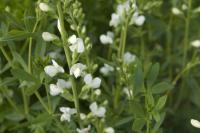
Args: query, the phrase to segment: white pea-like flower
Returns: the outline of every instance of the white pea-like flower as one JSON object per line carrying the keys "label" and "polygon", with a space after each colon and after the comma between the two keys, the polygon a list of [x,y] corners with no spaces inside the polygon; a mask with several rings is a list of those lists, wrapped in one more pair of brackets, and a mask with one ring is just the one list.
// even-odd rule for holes
{"label": "white pea-like flower", "polygon": [[130,88],[125,87],[124,86],[123,91],[127,96],[129,100],[133,94],[132,90],[128,89]]}
{"label": "white pea-like flower", "polygon": [[77,128],[76,131],[77,129],[77,133],[89,133],[90,129],[91,129],[91,125],[87,125],[89,126],[86,128],[81,129]]}
{"label": "white pea-like flower", "polygon": [[174,7],[171,9],[173,14],[175,15],[179,15],[182,14],[182,11],[175,7]]}
{"label": "white pea-like flower", "polygon": [[139,15],[139,13],[137,12],[135,12],[132,17],[130,23],[130,24],[134,24],[138,26],[142,26],[144,23],[146,19],[144,15]]}
{"label": "white pea-like flower", "polygon": [[112,13],[110,22],[109,23],[110,26],[116,27],[121,23],[121,19],[120,15],[116,14],[117,13]]}
{"label": "white pea-like flower", "polygon": [[113,70],[115,69],[111,66],[107,64],[104,64],[104,66],[100,68],[100,73],[101,73],[106,76],[107,75],[111,72],[115,71]]}
{"label": "white pea-like flower", "polygon": [[100,40],[102,44],[112,44],[113,43],[113,39],[114,35],[113,32],[108,31],[106,35],[104,34],[103,33],[100,37]]}
{"label": "white pea-like flower", "polygon": [[66,81],[62,79],[58,79],[56,84],[50,84],[50,94],[53,96],[60,95],[58,94],[63,93],[65,88],[71,88],[71,82],[70,81]]}
{"label": "white pea-like flower", "polygon": [[191,42],[191,45],[194,47],[199,48],[200,46],[200,40],[195,40]]}
{"label": "white pea-like flower", "polygon": [[83,53],[85,49],[84,47],[84,43],[82,39],[83,38],[77,38],[76,35],[73,35],[69,37],[68,41],[71,45],[69,47],[72,52],[76,52],[75,51],[78,53]]}
{"label": "white pea-like flower", "polygon": [[130,53],[131,52],[126,52],[124,55],[123,60],[125,64],[129,64],[135,61],[136,57],[135,55]]}
{"label": "white pea-like flower", "polygon": [[42,35],[43,40],[48,42],[53,41],[57,39],[58,39],[57,36],[48,32],[43,32]]}
{"label": "white pea-like flower", "polygon": [[82,72],[86,69],[86,65],[84,65],[81,63],[77,63],[73,65],[70,69],[70,75],[74,75],[76,79],[77,78],[79,77],[84,73]]}
{"label": "white pea-like flower", "polygon": [[107,133],[115,133],[115,131],[112,127],[108,127],[104,129],[104,132]]}
{"label": "white pea-like flower", "polygon": [[117,6],[117,10],[116,11],[118,15],[122,16],[124,13],[124,12],[128,12],[130,8],[130,2],[128,1],[125,2],[121,4],[118,4]]}
{"label": "white pea-like flower", "polygon": [[58,73],[64,73],[64,70],[62,66],[61,68],[60,64],[59,66],[55,60],[52,60],[52,64],[54,65],[49,65],[44,68],[45,73],[51,77],[53,77]]}
{"label": "white pea-like flower", "polygon": [[192,126],[197,127],[195,128],[200,128],[200,122],[198,120],[192,119],[191,118],[191,122],[190,120]]}
{"label": "white pea-like flower", "polygon": [[89,86],[89,87],[94,89],[99,88],[101,83],[101,79],[99,77],[95,77],[94,80],[91,74],[87,74],[84,76],[84,80],[85,84]]}
{"label": "white pea-like flower", "polygon": [[61,110],[62,114],[60,118],[61,121],[66,121],[70,122],[71,118],[71,114],[72,115],[77,113],[76,109],[67,107],[60,107],[60,112]]}
{"label": "white pea-like flower", "polygon": [[40,9],[41,10],[45,12],[51,11],[50,10],[50,8],[48,4],[44,3],[40,2],[42,3],[39,3],[39,7]]}
{"label": "white pea-like flower", "polygon": [[89,107],[93,115],[99,117],[104,117],[106,112],[106,109],[104,107],[100,106],[99,108],[96,102],[93,102]]}

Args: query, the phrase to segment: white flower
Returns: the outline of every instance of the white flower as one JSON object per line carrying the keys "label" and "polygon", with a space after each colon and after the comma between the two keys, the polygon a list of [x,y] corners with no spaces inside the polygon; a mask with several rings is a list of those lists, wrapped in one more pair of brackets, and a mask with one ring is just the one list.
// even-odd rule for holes
{"label": "white flower", "polygon": [[115,133],[114,129],[112,127],[108,127],[104,129],[105,133]]}
{"label": "white flower", "polygon": [[125,87],[124,86],[123,91],[128,97],[129,100],[133,94],[132,91],[133,90],[128,89],[130,88]]}
{"label": "white flower", "polygon": [[100,89],[96,89],[94,92],[97,96],[101,95],[101,90]]}
{"label": "white flower", "polygon": [[42,35],[43,40],[49,42],[49,41],[53,41],[57,39],[58,39],[55,35],[48,32],[43,32]]}
{"label": "white flower", "polygon": [[85,48],[84,47],[84,43],[82,39],[83,38],[77,38],[76,35],[73,35],[69,37],[68,42],[72,45],[70,46],[69,47],[72,52],[76,52],[75,51],[78,53],[83,53]]}
{"label": "white flower", "polygon": [[130,8],[130,2],[128,1],[125,2],[121,4],[118,4],[117,9],[117,11],[116,11],[118,15],[122,16],[124,13],[124,12],[128,12]]}
{"label": "white flower", "polygon": [[50,9],[50,7],[45,3],[39,3],[39,6],[40,10],[45,11],[43,12],[48,12]]}
{"label": "white flower", "polygon": [[114,35],[113,32],[108,31],[107,34],[108,35],[103,34],[100,36],[100,40],[102,44],[112,44],[113,43],[113,39]]}
{"label": "white flower", "polygon": [[61,33],[61,26],[59,18],[57,21],[57,27],[60,33]]}
{"label": "white flower", "polygon": [[110,26],[116,27],[121,23],[121,19],[120,15],[116,14],[117,13],[112,13],[110,22],[109,23]]}
{"label": "white flower", "polygon": [[188,8],[186,4],[183,4],[182,6],[182,10],[187,10]]}
{"label": "white flower", "polygon": [[197,128],[200,128],[200,122],[198,120],[192,119],[190,120],[192,121],[190,121],[192,125],[193,126]]}
{"label": "white flower", "polygon": [[78,64],[74,64],[70,69],[70,75],[74,75],[76,79],[77,78],[79,77],[84,73],[82,72],[86,69],[86,65],[80,64],[82,63],[76,63]]}
{"label": "white flower", "polygon": [[94,89],[97,88],[99,88],[101,83],[101,79],[98,77],[97,77],[93,79],[91,74],[87,74],[84,76],[84,80],[85,84]]}
{"label": "white flower", "polygon": [[83,120],[87,117],[86,116],[84,113],[80,113],[80,119]]}
{"label": "white flower", "polygon": [[124,55],[123,59],[125,64],[129,64],[135,61],[136,58],[137,57],[129,52],[126,52]]}
{"label": "white flower", "polygon": [[200,46],[200,40],[195,40],[191,42],[191,45],[194,47],[199,48]]}
{"label": "white flower", "polygon": [[175,15],[179,15],[183,13],[177,8],[175,7],[172,8],[172,13]]}
{"label": "white flower", "polygon": [[59,95],[59,94],[64,92],[64,88],[71,88],[71,82],[70,81],[66,81],[62,79],[58,79],[56,85],[54,84],[50,84],[50,94],[53,96]]}
{"label": "white flower", "polygon": [[70,122],[71,116],[72,115],[76,113],[77,113],[76,109],[67,107],[60,107],[60,110],[62,113],[60,120],[62,121],[66,121]]}
{"label": "white flower", "polygon": [[58,86],[54,84],[50,84],[50,94],[53,96],[60,95],[58,94],[63,93],[63,89],[59,88]]}
{"label": "white flower", "polygon": [[141,15],[140,16],[138,12],[135,12],[132,17],[130,23],[130,24],[134,24],[138,26],[142,26],[144,23],[146,19],[145,20],[145,16]]}
{"label": "white flower", "polygon": [[52,60],[53,65],[49,65],[44,68],[45,73],[51,77],[53,77],[58,73],[64,73],[64,70],[62,66],[61,68],[60,64],[59,66],[55,60]]}
{"label": "white flower", "polygon": [[93,115],[99,117],[104,117],[106,112],[106,109],[105,108],[100,106],[101,107],[98,107],[96,102],[94,102],[89,106],[91,107],[89,107]]}
{"label": "white flower", "polygon": [[77,133],[89,133],[90,129],[91,129],[91,125],[87,125],[89,126],[86,128],[81,129],[77,128],[76,131],[77,129]]}
{"label": "white flower", "polygon": [[100,68],[100,72],[104,75],[108,75],[109,73],[114,71],[114,68],[111,66],[107,64],[104,64],[104,66]]}

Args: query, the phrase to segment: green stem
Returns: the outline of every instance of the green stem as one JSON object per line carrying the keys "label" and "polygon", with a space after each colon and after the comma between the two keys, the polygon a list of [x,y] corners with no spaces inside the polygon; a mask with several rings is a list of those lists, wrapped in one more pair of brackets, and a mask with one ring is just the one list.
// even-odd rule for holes
{"label": "green stem", "polygon": [[118,55],[120,59],[123,59],[124,51],[125,53],[126,39],[127,33],[128,23],[128,19],[129,21],[128,17],[127,17],[124,27],[122,27],[121,35],[120,40],[120,45],[119,49],[118,53],[119,51]]}
{"label": "green stem", "polygon": [[46,83],[45,82],[45,87],[47,98],[48,104],[48,108],[50,109],[48,109],[50,113],[52,113],[51,100],[48,92],[48,88]]}
{"label": "green stem", "polygon": [[188,8],[186,20],[185,25],[184,41],[184,45],[183,56],[183,67],[184,67],[187,61],[187,57],[188,43],[189,32],[190,18],[190,12],[191,8],[192,0],[188,0]]}
{"label": "green stem", "polygon": [[[167,28],[167,34],[166,39],[167,43],[166,50],[168,61],[168,63],[171,64],[171,38],[172,40],[171,35],[171,29],[173,17],[172,14],[170,17],[169,24]],[[172,77],[172,69],[171,65],[169,65],[169,70],[168,73],[171,80]]]}
{"label": "green stem", "polygon": [[0,48],[3,54],[10,65],[11,65],[12,61],[8,55],[2,45]]}
{"label": "green stem", "polygon": [[[69,68],[70,68],[72,64],[71,65],[71,61],[69,49],[67,45],[68,44],[67,41],[67,34],[65,30],[64,22],[64,18],[62,10],[61,4],[59,1],[57,5],[58,15],[59,13],[59,18],[61,29],[61,37],[63,42],[63,46],[64,48],[65,54]],[[70,75],[70,80],[72,84],[73,97],[74,101],[75,107],[77,111],[79,122],[80,122],[80,114],[79,103],[77,91],[75,81],[73,77],[71,76]],[[81,127],[82,127],[81,123],[80,123],[79,123]]]}
{"label": "green stem", "polygon": [[21,88],[23,100],[24,105],[24,109],[26,116],[28,114],[29,110],[28,105],[27,96],[25,94],[25,89],[23,88]]}
{"label": "green stem", "polygon": [[39,101],[47,112],[50,114],[51,114],[51,113],[43,100],[39,93],[36,91],[35,94]]}

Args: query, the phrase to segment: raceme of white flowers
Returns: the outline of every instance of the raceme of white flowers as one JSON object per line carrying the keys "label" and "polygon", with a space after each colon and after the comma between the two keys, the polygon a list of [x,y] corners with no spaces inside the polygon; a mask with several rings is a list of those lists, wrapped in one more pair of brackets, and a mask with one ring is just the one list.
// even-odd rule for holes
{"label": "raceme of white flowers", "polygon": [[62,79],[58,79],[56,84],[50,84],[50,94],[53,96],[60,95],[58,94],[63,93],[65,88],[71,88],[71,82],[70,81],[66,81]]}
{"label": "raceme of white flowers", "polygon": [[103,33],[100,37],[100,40],[102,44],[112,44],[113,43],[113,39],[114,35],[113,32],[108,31],[106,35],[104,34]]}
{"label": "raceme of white flowers", "polygon": [[107,64],[104,64],[104,66],[100,68],[100,73],[101,73],[105,76],[107,76],[109,73],[114,71],[114,68],[111,66]]}
{"label": "raceme of white flowers", "polygon": [[70,75],[74,75],[75,77],[76,78],[77,78],[84,74],[84,70],[86,69],[86,65],[79,63],[77,63],[73,65],[70,69]]}
{"label": "raceme of white flowers", "polygon": [[84,47],[84,43],[82,39],[83,38],[77,38],[76,35],[73,35],[69,37],[68,41],[71,45],[69,47],[72,52],[76,52],[75,51],[78,53],[83,53],[85,49]]}
{"label": "raceme of white flowers", "polygon": [[104,107],[100,106],[99,108],[96,102],[93,102],[89,107],[93,115],[99,117],[105,117],[106,109]]}
{"label": "raceme of white flowers", "polygon": [[52,60],[52,65],[49,65],[44,68],[45,73],[51,77],[53,77],[58,73],[64,73],[64,70],[62,66],[61,68],[60,64],[59,66],[55,60]]}
{"label": "raceme of white flowers", "polygon": [[60,112],[61,110],[62,114],[60,118],[61,121],[66,121],[70,122],[71,118],[71,114],[72,115],[77,113],[76,109],[67,107],[60,107]]}
{"label": "raceme of white flowers", "polygon": [[39,6],[40,10],[44,11],[45,12],[51,11],[50,10],[50,6],[49,8],[48,4],[44,3],[39,3]]}
{"label": "raceme of white flowers", "polygon": [[112,13],[110,22],[109,23],[110,26],[116,27],[120,24],[121,24],[124,19],[124,14],[128,13],[128,12],[130,9],[132,7],[134,10],[135,11],[131,19],[130,23],[131,25],[134,24],[138,26],[142,26],[144,24],[145,20],[145,16],[141,15],[138,14],[140,13],[136,10],[138,10],[136,5],[135,3],[131,6],[130,6],[130,2],[128,1],[127,1],[123,3],[118,5],[116,11],[116,13]]}
{"label": "raceme of white flowers", "polygon": [[136,58],[137,57],[129,52],[126,52],[124,55],[123,59],[125,64],[129,64],[135,61]]}
{"label": "raceme of white flowers", "polygon": [[199,48],[200,46],[200,40],[195,40],[191,42],[191,45],[194,47]]}
{"label": "raceme of white flowers", "polygon": [[84,81],[86,85],[87,85],[91,88],[95,89],[100,87],[101,81],[102,80],[98,77],[93,78],[91,74],[86,74],[84,77]]}
{"label": "raceme of white flowers", "polygon": [[195,128],[200,128],[200,122],[198,120],[192,119],[191,118],[191,122],[190,120],[192,126],[197,127]]}
{"label": "raceme of white flowers", "polygon": [[43,32],[42,35],[43,40],[48,42],[53,41],[59,38],[55,35],[48,32]]}
{"label": "raceme of white flowers", "polygon": [[86,128],[81,129],[77,128],[77,133],[89,133],[90,129],[91,129],[91,125],[87,125],[89,126]]}

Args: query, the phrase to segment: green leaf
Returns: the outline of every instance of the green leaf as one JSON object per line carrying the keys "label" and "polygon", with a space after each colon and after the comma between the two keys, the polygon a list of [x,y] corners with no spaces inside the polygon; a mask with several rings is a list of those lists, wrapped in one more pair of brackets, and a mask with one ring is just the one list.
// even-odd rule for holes
{"label": "green leaf", "polygon": [[37,82],[37,79],[33,76],[25,71],[21,69],[12,69],[11,72],[15,78],[16,76],[16,78],[21,80],[24,81]]}
{"label": "green leaf", "polygon": [[12,52],[14,58],[23,68],[23,69],[27,71],[28,69],[28,65],[27,67],[26,63],[22,57],[16,52]]}
{"label": "green leaf", "polygon": [[159,67],[160,67],[158,63],[157,63],[153,65],[152,65],[148,73],[147,78],[147,85],[149,89],[152,85],[153,85],[156,80],[159,73]]}
{"label": "green leaf", "polygon": [[13,30],[9,32],[8,35],[1,37],[0,38],[0,42],[7,41],[17,40],[21,40],[25,39],[34,35],[33,33],[27,31]]}
{"label": "green leaf", "polygon": [[160,121],[160,114],[158,112],[154,111],[153,113],[153,117],[157,123],[158,122]]}
{"label": "green leaf", "polygon": [[136,94],[140,91],[142,91],[144,76],[143,78],[143,73],[141,65],[137,65],[137,66],[134,73],[134,88],[135,90],[134,91]]}
{"label": "green leaf", "polygon": [[131,122],[133,119],[133,117],[131,116],[129,117],[127,117],[120,120],[114,125],[114,127],[118,127],[127,123]]}
{"label": "green leaf", "polygon": [[157,103],[155,107],[156,110],[161,110],[164,106],[167,100],[167,95],[165,95],[159,98]]}
{"label": "green leaf", "polygon": [[163,93],[169,90],[173,89],[173,85],[170,84],[166,82],[162,82],[160,83],[159,83],[155,85],[151,88],[151,92],[154,94],[158,94]]}
{"label": "green leaf", "polygon": [[141,132],[141,131],[145,124],[146,123],[145,119],[136,119],[133,123],[132,127],[133,131],[140,132]]}

